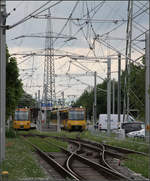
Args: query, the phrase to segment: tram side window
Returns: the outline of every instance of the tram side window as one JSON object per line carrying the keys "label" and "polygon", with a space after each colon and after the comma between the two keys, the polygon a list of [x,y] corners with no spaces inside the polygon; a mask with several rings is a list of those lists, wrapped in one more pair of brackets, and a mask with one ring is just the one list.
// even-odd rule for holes
{"label": "tram side window", "polygon": [[61,121],[62,120],[68,119],[68,112],[60,112]]}
{"label": "tram side window", "polygon": [[52,113],[51,115],[51,119],[54,120],[58,119],[57,118],[57,117],[56,113]]}

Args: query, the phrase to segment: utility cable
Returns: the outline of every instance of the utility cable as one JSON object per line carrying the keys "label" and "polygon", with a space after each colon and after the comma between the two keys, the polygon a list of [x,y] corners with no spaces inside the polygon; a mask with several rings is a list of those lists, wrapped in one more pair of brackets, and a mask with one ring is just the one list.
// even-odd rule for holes
{"label": "utility cable", "polygon": [[31,16],[45,6],[51,2],[52,1],[48,2],[47,2],[42,5],[42,6],[35,10],[31,13],[19,21],[13,25],[9,27],[9,29],[13,28],[18,25],[22,23],[23,23],[33,17]]}
{"label": "utility cable", "polygon": [[[76,36],[88,24],[85,22],[82,24],[83,27],[81,27],[74,34],[73,36]],[[101,6],[102,2],[99,5],[95,7],[89,12],[89,15],[92,11],[95,10],[96,8],[100,8],[102,5]],[[87,14],[83,15],[83,17],[87,16]],[[80,17],[78,21],[80,20]],[[105,3],[103,2],[103,3]],[[64,46],[65,44],[63,46]],[[100,6],[100,7],[99,6]]]}
{"label": "utility cable", "polygon": [[16,64],[19,65],[29,60],[31,57],[27,57],[26,59]]}
{"label": "utility cable", "polygon": [[[34,17],[32,16],[35,16],[53,7],[62,2],[62,0],[59,0],[59,1],[45,9],[37,13],[36,12],[38,11],[45,6],[51,2],[52,1],[49,1],[45,3],[43,4],[45,5],[43,5],[39,8],[34,11],[21,20],[14,24],[8,27],[10,28],[7,29],[11,29],[23,23],[32,18]],[[37,14],[34,14],[35,12]]]}
{"label": "utility cable", "polygon": [[58,32],[58,37],[56,38],[55,39],[53,43],[55,43],[57,39],[58,39],[60,34],[63,32],[67,25],[75,10],[79,2],[78,0],[75,4],[75,5],[72,10],[66,22],[59,33]]}

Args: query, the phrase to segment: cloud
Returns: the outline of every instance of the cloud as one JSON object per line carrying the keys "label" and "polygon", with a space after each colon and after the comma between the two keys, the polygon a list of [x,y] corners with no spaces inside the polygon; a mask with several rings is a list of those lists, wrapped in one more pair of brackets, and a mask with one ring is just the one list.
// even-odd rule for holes
{"label": "cloud", "polygon": [[[76,37],[76,40],[69,41],[65,42],[66,39],[58,39],[54,45],[54,48],[59,50],[58,54],[66,54],[61,51],[67,51],[76,54],[87,56],[92,56],[105,57],[112,55],[116,55],[116,58],[113,56],[111,64],[112,72],[112,78],[117,79],[117,72],[118,66],[117,53],[111,49],[108,48],[97,42],[93,43],[93,39],[95,36],[94,32],[100,36],[104,34],[108,35],[103,37],[103,39],[124,54],[126,46],[126,41],[122,40],[112,40],[108,37],[116,37],[124,39],[126,38],[126,21],[123,21],[127,19],[127,2],[105,1],[105,3],[90,14],[91,18],[94,13],[96,14],[92,18],[104,20],[104,22],[96,22],[88,21],[91,23],[86,23],[86,21],[68,21],[68,26],[64,26],[64,31],[61,31],[67,20],[52,20],[54,33],[60,33]],[[46,29],[46,20],[40,19],[30,19],[30,20],[22,24],[7,32],[7,42],[10,53],[33,51],[45,48],[45,38],[24,38],[16,40],[11,40],[18,36],[36,34],[41,33],[44,37]],[[39,57],[35,56],[30,58],[23,63],[19,64],[22,61],[28,58],[27,56],[23,58],[18,56],[17,59],[19,65],[21,77],[22,79],[27,77],[27,79],[23,81],[25,86],[25,90],[33,94],[39,89],[42,91],[42,87],[30,87],[30,85],[36,86],[37,85],[43,86],[44,64],[44,57]],[[61,58],[55,57],[55,74],[62,74],[68,73],[75,74],[81,74],[87,71],[96,71],[102,78],[106,78],[107,74],[107,64],[102,62],[107,60],[100,59],[99,62],[95,62],[84,60],[73,60],[67,57]],[[15,2],[7,1],[7,12],[11,12],[11,14],[7,20],[7,24],[11,25],[18,21],[46,2],[44,1],[35,2],[31,1],[17,1]],[[78,85],[80,82],[74,79],[56,77],[56,92],[62,89],[66,89],[64,94],[81,94],[86,87],[87,86],[81,83],[79,87]],[[63,2],[51,9],[52,16],[59,17],[69,17],[76,2],[74,0],[69,2]],[[100,1],[89,1],[87,2],[81,1],[78,5],[72,16],[75,18],[81,18],[87,13],[87,9],[89,12],[95,7],[99,7]],[[142,16],[147,18],[142,18],[138,21],[142,26],[137,25],[140,29],[144,30],[143,25],[146,29],[148,25],[147,15]],[[93,86],[93,77],[76,77],[82,81],[92,86]],[[132,58],[135,59],[141,55],[138,51],[137,47],[133,45],[132,54]],[[133,37],[135,37],[142,32],[133,27]],[[60,86],[60,83],[65,85],[73,84],[77,86],[65,88],[67,87]],[[122,58],[122,69],[124,69],[125,64],[125,60]],[[106,20],[115,20],[117,19],[123,22],[116,21],[110,23]],[[89,49],[92,43],[94,47],[93,51]],[[85,19],[90,19],[89,16],[84,16]],[[102,80],[101,79],[97,79],[99,84]],[[11,10],[16,7],[16,12]],[[119,27],[121,23],[125,23],[123,25]],[[145,46],[142,43],[140,47]],[[31,69],[26,72],[25,69]],[[139,9],[140,8],[136,8],[135,12]],[[42,13],[46,14],[47,12]],[[82,88],[82,90],[78,89]]]}

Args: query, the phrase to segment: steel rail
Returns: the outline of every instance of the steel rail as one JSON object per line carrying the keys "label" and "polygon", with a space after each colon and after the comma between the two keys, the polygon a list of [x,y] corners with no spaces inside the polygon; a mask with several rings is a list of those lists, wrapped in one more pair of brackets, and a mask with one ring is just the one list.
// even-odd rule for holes
{"label": "steel rail", "polygon": [[70,172],[78,177],[80,177],[82,180],[83,178],[71,169],[71,164],[74,157],[74,153],[75,153],[81,149],[80,146],[82,145],[78,144],[78,146],[76,150],[71,153],[66,162],[66,166],[67,168]]}
{"label": "steel rail", "polygon": [[[59,148],[60,149],[66,154],[69,155],[69,160],[67,160],[67,165],[66,165],[68,170],[72,172],[70,173],[74,173],[74,175],[81,179],[82,177],[73,171],[72,170],[70,165],[71,161],[74,157],[78,160],[94,168],[99,172],[102,174],[101,172],[104,171],[102,172],[108,175],[113,177],[122,178],[126,180],[131,181],[131,179],[130,178],[125,176],[114,169],[108,165],[108,163],[106,162],[104,157],[105,149],[103,149],[103,153],[102,158],[103,156],[103,161],[105,164],[105,166],[102,165],[88,159],[77,154],[77,151],[78,153],[81,149],[81,146],[82,144],[76,141],[76,143],[74,140],[74,144],[75,143],[79,145],[76,151],[75,152],[71,152],[65,149],[64,148],[53,143],[51,143],[48,141],[45,140],[43,141],[49,144],[52,144]],[[35,134],[31,136],[38,136],[42,138],[51,137],[55,138],[56,139],[60,139],[67,140],[70,138],[64,138],[53,136],[39,135]],[[71,139],[69,140],[73,140],[75,139]],[[73,143],[73,141],[71,142]]]}
{"label": "steel rail", "polygon": [[[105,147],[106,146],[102,145],[103,147],[103,151],[102,158],[104,163],[108,168],[117,173],[120,174],[119,172],[108,164],[105,159],[105,151],[106,153]],[[101,155],[100,154],[100,156],[101,156]]]}
{"label": "steel rail", "polygon": [[59,170],[59,174],[64,178],[68,177],[77,181],[81,181],[80,180],[77,176],[78,175],[75,175],[70,172],[61,165],[48,155],[40,149],[35,145],[33,144],[29,141],[25,140],[27,142],[31,145],[32,145],[33,148],[36,149],[37,153],[49,164],[54,167],[54,169],[58,172]]}
{"label": "steel rail", "polygon": [[[82,177],[71,169],[71,165],[74,155],[74,153],[78,152],[78,150],[79,152],[81,148],[79,147],[81,146],[79,143],[77,149],[73,152],[68,152],[69,156],[66,161],[66,167],[70,173],[71,173],[76,176],[76,177],[81,179],[81,180],[85,179]],[[57,146],[53,143],[48,142],[50,141],[45,140],[43,141],[49,144],[54,144],[52,145]],[[58,145],[57,147],[61,149]]]}
{"label": "steel rail", "polygon": [[[101,143],[107,148],[108,148],[121,152],[126,154],[131,153],[140,154],[146,156],[147,156],[149,155],[143,152],[140,152],[132,150],[125,148],[119,147],[108,145],[104,143]],[[86,143],[92,144],[98,147],[99,147],[100,143],[95,142],[83,139],[74,139],[72,140],[79,141]]]}
{"label": "steel rail", "polygon": [[[130,178],[123,175],[118,172],[112,170],[102,165],[95,162],[84,157],[80,155],[75,152],[73,152],[73,153],[67,150],[60,146],[54,144],[52,145],[54,145],[60,149],[66,154],[68,155],[68,154],[73,156],[74,157],[78,160],[90,166],[91,167],[95,168],[95,170],[97,170],[101,175],[102,173],[102,172],[112,177],[119,178],[117,177],[122,178],[126,180],[130,181],[133,179],[130,179]],[[50,141],[45,141],[46,143],[51,144],[53,143],[48,142]]]}
{"label": "steel rail", "polygon": [[[74,172],[71,168],[71,163],[73,156],[73,154],[71,154],[68,158],[66,162],[66,167],[70,173],[78,178],[83,179],[81,176]],[[29,135],[35,137],[37,136],[41,138],[45,138],[50,136],[43,135],[31,134]],[[54,159],[54,156],[48,153],[48,157],[49,156]],[[80,150],[80,144],[78,148],[78,149],[75,151]],[[23,135],[26,137],[28,137],[28,135]],[[52,144],[56,146],[55,144],[51,143]],[[48,141],[43,140],[46,142]],[[49,145],[49,142],[48,143]]]}
{"label": "steel rail", "polygon": [[109,152],[105,150],[105,146],[101,144],[99,145],[103,148],[102,149],[96,148],[95,146],[95,148],[89,145],[85,145],[85,144],[74,141],[70,140],[72,141],[68,141],[74,144],[79,144],[80,146],[80,150],[82,146],[84,146],[90,149],[92,149],[96,151],[99,151],[99,157],[102,158],[102,162],[104,163],[104,167],[105,166],[118,174],[120,174],[120,173],[108,164],[105,159],[105,156],[106,154],[109,155],[107,154],[112,155],[114,156],[114,155],[118,157],[124,157],[122,155],[114,153]]}
{"label": "steel rail", "polygon": [[[84,143],[80,143],[81,145],[82,146],[88,148],[92,150],[94,150],[98,152],[103,152],[103,145],[98,145],[102,147],[102,148],[95,147],[95,145],[93,146],[94,145],[89,145]],[[118,153],[115,153],[105,150],[105,154],[112,156],[114,156],[116,158],[127,158],[122,155]],[[77,143],[71,140],[69,140],[69,142],[74,143],[76,144]]]}
{"label": "steel rail", "polygon": [[81,179],[84,179],[82,177],[71,169],[71,165],[74,155],[74,153],[71,153],[71,154],[68,158],[66,162],[66,166],[69,172],[76,176],[77,177]]}
{"label": "steel rail", "polygon": [[76,144],[80,145],[78,148],[78,152],[80,152],[82,146],[84,146],[90,149],[92,149],[99,152],[99,157],[102,157],[102,160],[105,166],[110,169],[116,172],[118,172],[110,166],[105,160],[105,151],[106,153],[105,147],[106,146],[102,145],[101,144],[102,150],[98,148],[94,148],[90,146],[86,145],[85,145],[82,143],[77,142],[73,141],[68,141],[74,144]]}
{"label": "steel rail", "polygon": [[[55,139],[60,139],[64,140],[64,141],[68,139],[69,140],[78,141],[90,144],[94,144],[92,145],[99,147],[100,145],[101,144],[93,141],[91,141],[79,138],[76,139],[72,138],[65,137],[53,136],[42,135],[36,134],[29,134],[27,135],[22,135],[25,136],[38,136],[43,138],[48,137],[57,138]],[[149,155],[143,152],[140,152],[132,150],[125,148],[119,147],[108,145],[104,143],[101,143],[107,148],[109,148],[126,154],[132,153],[139,154],[146,156],[150,156]]]}
{"label": "steel rail", "polygon": [[68,141],[74,144],[78,144],[80,145],[79,149],[77,150],[80,151],[81,147],[84,146],[90,149],[92,149],[99,152],[99,157],[102,157],[102,160],[105,166],[110,169],[114,171],[115,172],[116,172],[120,174],[118,171],[113,168],[106,162],[105,158],[105,154],[109,154],[114,156],[114,155],[118,157],[124,157],[122,155],[109,152],[105,150],[105,146],[101,144],[99,145],[103,148],[101,149],[95,147],[89,146],[91,145],[86,145],[82,143],[79,144],[80,143],[78,142],[74,141],[70,140],[72,141]]}

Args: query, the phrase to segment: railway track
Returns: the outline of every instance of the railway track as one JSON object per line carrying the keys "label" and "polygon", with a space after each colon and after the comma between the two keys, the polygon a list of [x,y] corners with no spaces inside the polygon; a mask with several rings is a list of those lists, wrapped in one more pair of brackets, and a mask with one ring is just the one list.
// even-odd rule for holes
{"label": "railway track", "polygon": [[74,140],[77,140],[84,143],[88,143],[92,145],[98,146],[99,148],[100,145],[104,145],[106,149],[106,150],[110,150],[115,151],[119,153],[127,154],[131,153],[136,154],[140,154],[146,156],[148,156],[148,154],[141,152],[139,152],[132,150],[120,147],[113,146],[103,143],[101,144],[96,142],[83,139],[78,138]]}
{"label": "railway track", "polygon": [[56,136],[52,136],[52,137],[57,139],[61,139],[65,141],[65,140],[69,142],[74,141],[76,141],[84,144],[91,145],[95,147],[102,148],[104,145],[105,147],[106,153],[110,154],[108,153],[112,154],[112,156],[116,154],[116,157],[120,158],[125,156],[122,155],[124,154],[129,154],[131,153],[136,154],[140,154],[145,156],[149,156],[149,155],[145,153],[132,150],[125,148],[119,147],[108,145],[104,143],[99,143],[92,141],[91,141],[84,139],[78,138],[74,139],[76,138],[60,137]]}
{"label": "railway track", "polygon": [[70,172],[60,164],[53,158],[55,158],[52,154],[43,152],[41,149],[34,144],[33,145],[30,141],[26,140],[24,141],[28,142],[31,146],[32,144],[32,146],[36,151],[39,156],[40,154],[40,157],[53,167],[62,177],[63,178],[69,178],[77,181],[81,181],[80,180],[77,176],[76,178],[76,175]]}
{"label": "railway track", "polygon": [[118,153],[118,157],[121,157],[121,154],[119,153],[125,154],[129,154],[131,153],[136,154],[140,154],[145,156],[149,156],[149,155],[143,152],[140,152],[132,150],[125,148],[119,147],[108,145],[104,143],[99,143],[92,141],[91,141],[84,139],[79,138],[79,137],[75,139],[74,138],[62,137],[55,136],[51,136],[36,134],[30,134],[26,135],[22,135],[25,137],[31,137],[29,136],[35,137],[37,136],[43,138],[47,138],[47,137],[63,140],[68,142],[71,141],[69,142],[74,141],[81,142],[87,144],[95,146],[100,148],[103,144],[105,147],[107,153],[108,151],[108,155],[111,151],[116,153],[114,154]]}
{"label": "railway track", "polygon": [[[41,150],[35,145],[28,141],[28,143],[32,145],[36,151],[48,164],[52,165],[55,170],[65,178],[70,178],[79,181],[85,180],[90,181],[94,179],[95,181],[98,180],[102,180],[106,181],[111,180],[119,180],[117,181],[131,180],[129,177],[125,176],[114,169],[106,162],[105,157],[105,151],[104,146],[100,148],[94,148],[94,151],[98,153],[99,161],[100,162],[96,162],[97,158],[92,158],[84,155],[85,151],[85,149],[83,152],[83,147],[91,150],[92,148],[76,140],[67,140],[70,141],[72,145],[73,143],[75,146],[73,150],[74,151],[71,151],[67,150],[62,147],[52,143],[47,140],[41,140],[47,144],[52,145],[52,144],[60,149],[65,155],[66,156],[61,156],[65,159],[63,161],[59,162],[56,155],[51,153],[46,153]],[[38,136],[42,138],[46,138],[48,136],[39,135]],[[110,155],[110,153],[106,151],[106,154]],[[36,136],[38,135],[34,135],[32,136]],[[110,156],[114,156],[114,154],[112,155]]]}

